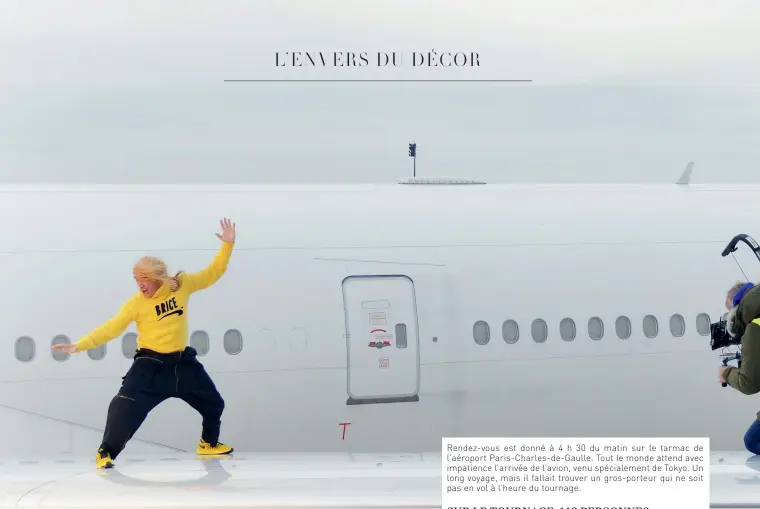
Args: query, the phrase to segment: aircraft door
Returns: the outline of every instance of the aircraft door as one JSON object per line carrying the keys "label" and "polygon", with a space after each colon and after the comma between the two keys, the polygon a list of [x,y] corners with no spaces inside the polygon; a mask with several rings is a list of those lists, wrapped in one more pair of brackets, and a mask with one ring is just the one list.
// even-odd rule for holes
{"label": "aircraft door", "polygon": [[348,404],[387,403],[395,402],[418,401],[419,381],[419,337],[414,282],[406,275],[361,275],[344,278],[342,286],[343,292],[347,350],[347,380]]}

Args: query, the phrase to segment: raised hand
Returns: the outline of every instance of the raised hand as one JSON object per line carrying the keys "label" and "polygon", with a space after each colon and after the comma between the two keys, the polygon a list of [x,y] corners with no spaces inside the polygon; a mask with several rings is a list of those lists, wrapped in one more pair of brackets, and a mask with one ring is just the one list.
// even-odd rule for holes
{"label": "raised hand", "polygon": [[222,234],[216,234],[217,237],[224,242],[230,243],[234,243],[236,236],[235,223],[232,223],[230,219],[224,218],[220,223],[222,230]]}
{"label": "raised hand", "polygon": [[79,352],[78,347],[73,344],[57,344],[52,346],[52,350],[61,351],[62,351],[69,354],[73,354]]}

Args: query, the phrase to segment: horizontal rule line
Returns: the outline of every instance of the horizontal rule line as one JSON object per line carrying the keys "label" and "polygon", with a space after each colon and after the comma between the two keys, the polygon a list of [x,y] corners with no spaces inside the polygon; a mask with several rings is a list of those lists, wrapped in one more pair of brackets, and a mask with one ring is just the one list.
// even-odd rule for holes
{"label": "horizontal rule line", "polygon": [[223,82],[260,82],[279,83],[312,82],[340,82],[344,83],[349,82],[355,83],[357,82],[378,83],[382,82],[387,83],[399,83],[403,82],[426,83],[444,82],[473,83],[529,83],[534,80],[521,79],[448,79],[228,79]]}

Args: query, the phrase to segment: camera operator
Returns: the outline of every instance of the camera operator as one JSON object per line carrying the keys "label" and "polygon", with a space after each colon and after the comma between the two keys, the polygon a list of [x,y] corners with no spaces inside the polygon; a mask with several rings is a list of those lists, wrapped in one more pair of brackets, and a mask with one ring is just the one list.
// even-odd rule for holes
{"label": "camera operator", "polygon": [[[752,283],[737,283],[727,292],[726,306],[729,310],[727,321],[726,331],[733,337],[741,338],[741,368],[729,366],[720,366],[719,371],[719,382],[725,383],[744,394],[751,395],[760,392],[760,286],[756,286]],[[747,431],[744,437],[745,447],[754,454],[760,454],[760,411],[757,417]]]}

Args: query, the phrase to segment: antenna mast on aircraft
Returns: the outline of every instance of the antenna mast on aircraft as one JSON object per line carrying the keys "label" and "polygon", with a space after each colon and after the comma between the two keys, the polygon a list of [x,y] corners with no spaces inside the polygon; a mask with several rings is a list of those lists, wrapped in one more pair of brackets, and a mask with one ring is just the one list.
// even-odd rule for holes
{"label": "antenna mast on aircraft", "polygon": [[416,177],[416,143],[409,143],[408,148],[408,155],[413,158],[413,177]]}
{"label": "antenna mast on aircraft", "polygon": [[430,178],[416,179],[416,162],[417,144],[414,142],[408,144],[408,156],[413,158],[413,179],[403,179],[398,182],[400,184],[414,184],[437,185],[461,185],[486,184],[486,181],[481,181],[457,178],[447,178],[443,177],[435,178],[436,177]]}

